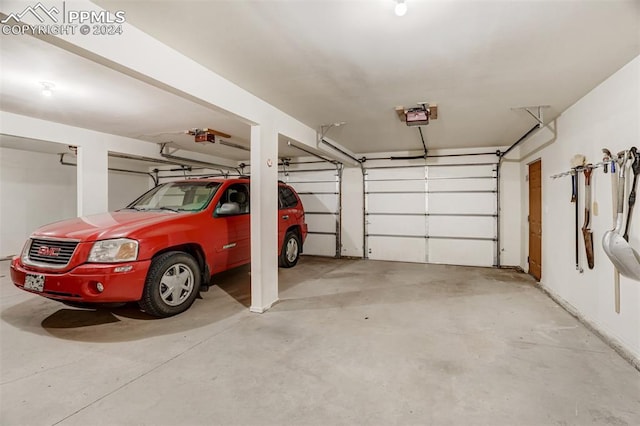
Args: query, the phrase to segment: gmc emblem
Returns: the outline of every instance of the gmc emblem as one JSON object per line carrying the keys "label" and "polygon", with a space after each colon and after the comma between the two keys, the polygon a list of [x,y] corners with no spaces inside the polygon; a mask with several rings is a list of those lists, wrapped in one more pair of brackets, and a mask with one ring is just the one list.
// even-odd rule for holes
{"label": "gmc emblem", "polygon": [[38,248],[38,254],[43,256],[58,257],[60,253],[60,248],[52,247],[42,246]]}

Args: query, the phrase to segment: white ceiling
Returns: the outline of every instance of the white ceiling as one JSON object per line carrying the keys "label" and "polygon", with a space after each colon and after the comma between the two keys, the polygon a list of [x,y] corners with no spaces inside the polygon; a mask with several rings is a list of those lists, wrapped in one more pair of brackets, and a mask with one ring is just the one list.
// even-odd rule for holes
{"label": "white ceiling", "polygon": [[[439,118],[424,129],[430,148],[510,145],[534,124],[532,117],[512,107],[549,104],[546,116],[550,120],[640,53],[640,1],[431,1],[407,0],[409,11],[403,18],[393,15],[393,0],[344,1],[144,1],[100,0],[94,2],[110,10],[124,9],[127,21],[314,128],[327,123],[346,121],[348,125],[330,129],[327,135],[357,153],[421,149],[418,133],[400,122],[393,111],[396,105],[411,106],[424,100],[439,105]],[[173,141],[185,149],[241,160],[247,159],[247,152],[214,144],[199,145],[180,132],[193,127],[212,127],[232,135],[231,141],[248,147],[249,127],[215,111],[163,91],[32,37],[1,37],[0,109],[115,134],[160,142]],[[54,98],[46,99],[40,95],[40,81],[56,82]],[[282,157],[299,155],[282,141],[280,151]]]}
{"label": "white ceiling", "polygon": [[[213,147],[209,144],[194,144],[193,137],[184,134],[184,130],[196,127],[212,127],[232,135],[228,142],[249,146],[249,126],[225,116],[220,113],[174,95],[35,38],[27,36],[3,37],[0,46],[1,58],[12,58],[3,61],[0,76],[0,108],[5,111],[113,134],[157,142],[175,141],[175,145],[191,150],[240,160],[249,157],[247,152],[222,146]],[[48,98],[41,95],[43,81],[55,83],[53,96]],[[34,145],[36,151],[42,145]]]}
{"label": "white ceiling", "polygon": [[403,125],[394,114],[395,105],[412,106],[420,100],[438,104],[440,117],[425,129],[430,147],[456,147],[510,145],[536,122],[523,111],[512,111],[512,107],[548,104],[547,118],[552,119],[640,53],[640,1],[538,1],[435,1],[407,0],[408,12],[404,17],[395,17],[393,0],[208,1],[141,2],[133,0],[97,0],[105,8],[126,10],[127,21],[314,128],[327,123],[346,121],[348,125],[330,131],[329,136],[356,152],[388,151],[394,149],[420,149],[418,132]]}
{"label": "white ceiling", "polygon": [[[194,137],[184,133],[186,129],[209,127],[231,135],[226,141],[239,146],[250,147],[250,126],[213,110],[157,88],[33,37],[20,36],[16,37],[3,37],[0,46],[0,57],[12,59],[2,61],[0,76],[0,109],[14,113],[118,135],[159,143],[168,143],[171,148],[202,153],[240,161],[248,160],[250,152],[216,143],[194,143]],[[47,145],[41,141],[22,140],[18,143],[5,135],[0,135],[0,146],[44,152],[57,151],[54,144]],[[294,157],[302,155],[299,151],[288,147],[286,138],[281,138],[279,148],[281,157]],[[54,82],[53,96],[49,98],[42,96],[42,82]]]}

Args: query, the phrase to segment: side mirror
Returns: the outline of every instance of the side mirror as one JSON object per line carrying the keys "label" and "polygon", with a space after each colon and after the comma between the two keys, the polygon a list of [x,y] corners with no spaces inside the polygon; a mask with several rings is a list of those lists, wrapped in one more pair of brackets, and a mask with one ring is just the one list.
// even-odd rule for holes
{"label": "side mirror", "polygon": [[238,204],[233,202],[223,203],[218,209],[216,213],[221,216],[240,214],[240,209]]}

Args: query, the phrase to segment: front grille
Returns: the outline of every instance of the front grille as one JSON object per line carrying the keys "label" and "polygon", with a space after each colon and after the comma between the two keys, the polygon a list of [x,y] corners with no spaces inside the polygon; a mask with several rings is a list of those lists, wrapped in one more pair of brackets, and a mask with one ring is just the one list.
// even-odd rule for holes
{"label": "front grille", "polygon": [[29,260],[36,264],[45,264],[59,267],[66,266],[69,262],[78,244],[78,241],[72,240],[60,240],[38,239],[32,239],[28,255]]}

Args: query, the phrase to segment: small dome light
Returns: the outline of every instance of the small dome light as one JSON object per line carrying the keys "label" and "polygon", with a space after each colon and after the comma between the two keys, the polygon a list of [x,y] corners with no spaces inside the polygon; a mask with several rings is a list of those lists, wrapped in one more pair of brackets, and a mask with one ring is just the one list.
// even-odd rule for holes
{"label": "small dome light", "polygon": [[403,16],[406,14],[407,10],[407,6],[405,2],[405,0],[396,0],[395,13],[398,16]]}
{"label": "small dome light", "polygon": [[51,97],[53,94],[53,89],[55,88],[55,84],[48,82],[39,82],[42,86],[42,95],[46,97]]}

